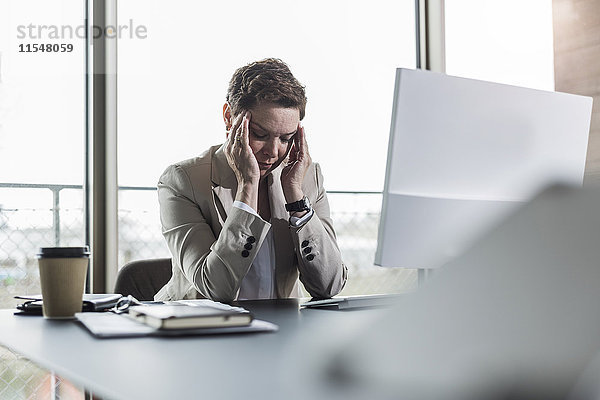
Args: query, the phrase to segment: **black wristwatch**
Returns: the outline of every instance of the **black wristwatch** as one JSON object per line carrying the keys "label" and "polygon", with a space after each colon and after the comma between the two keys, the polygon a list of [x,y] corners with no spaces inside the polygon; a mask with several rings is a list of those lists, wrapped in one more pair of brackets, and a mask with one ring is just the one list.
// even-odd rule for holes
{"label": "black wristwatch", "polygon": [[296,212],[307,211],[311,210],[311,205],[309,199],[305,195],[301,200],[294,202],[285,204],[285,207],[288,212]]}

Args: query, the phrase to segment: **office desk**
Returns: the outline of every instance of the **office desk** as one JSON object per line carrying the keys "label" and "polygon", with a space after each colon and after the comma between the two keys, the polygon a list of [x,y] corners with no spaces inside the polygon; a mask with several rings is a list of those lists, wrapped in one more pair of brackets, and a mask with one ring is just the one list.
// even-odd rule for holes
{"label": "office desk", "polygon": [[[297,299],[248,301],[238,303],[253,312],[257,318],[276,323],[280,329],[275,333],[267,333],[169,338],[145,338],[97,339],[76,321],[54,321],[35,316],[14,316],[14,310],[0,310],[0,344],[67,379],[83,386],[94,394],[106,399],[184,399],[207,398],[223,399],[286,398],[291,390],[301,391],[306,382],[298,382],[296,387],[291,387],[280,378],[283,370],[289,375],[302,368],[302,360],[289,354],[298,354],[298,346],[317,341],[325,326],[351,330],[355,326],[367,323],[379,310],[330,311],[326,310],[299,310]],[[300,350],[310,352],[310,348]]]}

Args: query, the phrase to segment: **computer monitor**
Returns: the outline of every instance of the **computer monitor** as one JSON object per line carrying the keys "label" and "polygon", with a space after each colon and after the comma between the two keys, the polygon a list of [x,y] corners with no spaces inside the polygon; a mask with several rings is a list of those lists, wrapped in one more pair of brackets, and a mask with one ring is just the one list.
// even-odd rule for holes
{"label": "computer monitor", "polygon": [[558,182],[570,185],[581,185],[583,180],[592,106],[592,98],[562,93],[550,92],[457,77],[421,70],[397,69],[383,199],[375,263],[379,266],[433,269],[441,266],[468,248],[475,239],[549,184]]}

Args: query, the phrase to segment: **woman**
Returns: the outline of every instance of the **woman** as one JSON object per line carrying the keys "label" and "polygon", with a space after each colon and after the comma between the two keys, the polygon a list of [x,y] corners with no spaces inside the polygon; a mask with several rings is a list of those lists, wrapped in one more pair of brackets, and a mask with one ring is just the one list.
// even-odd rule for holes
{"label": "woman", "polygon": [[341,292],[347,278],[347,270],[342,262],[329,212],[329,207],[319,165],[312,162],[308,151],[305,132],[300,122],[304,117],[306,101],[304,88],[293,76],[286,64],[276,59],[265,59],[240,68],[234,74],[230,82],[223,114],[227,135],[226,143],[212,147],[200,156],[168,167],[159,180],[158,191],[163,234],[172,253],[173,277],[155,296],[156,300],[175,300],[185,298],[207,298],[217,301],[229,302],[238,299],[283,298],[299,296],[298,277],[312,297],[325,298]]}

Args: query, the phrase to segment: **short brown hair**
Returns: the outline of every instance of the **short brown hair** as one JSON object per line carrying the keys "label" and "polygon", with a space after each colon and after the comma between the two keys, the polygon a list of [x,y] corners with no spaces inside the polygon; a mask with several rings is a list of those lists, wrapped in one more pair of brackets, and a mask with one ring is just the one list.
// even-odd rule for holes
{"label": "short brown hair", "polygon": [[307,99],[305,95],[305,89],[292,74],[289,68],[281,59],[268,58],[263,60],[254,62],[237,69],[230,81],[226,98],[232,109],[234,115],[250,109],[262,102],[271,102],[286,108],[298,108],[301,121],[304,117]]}

